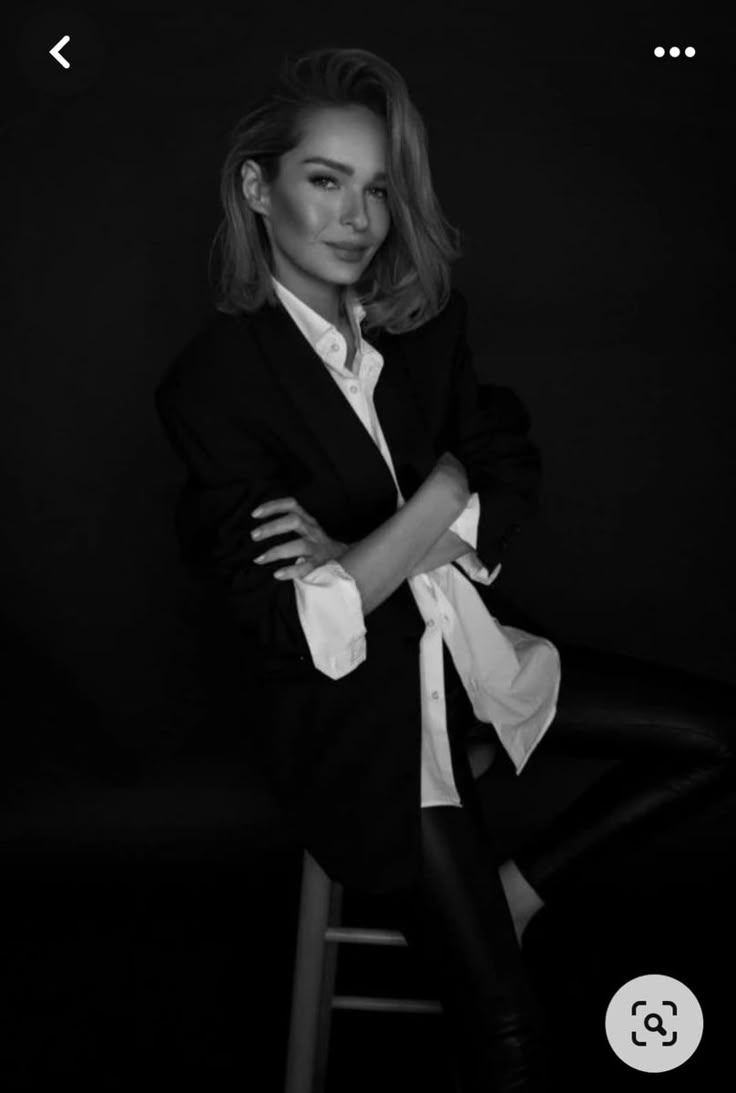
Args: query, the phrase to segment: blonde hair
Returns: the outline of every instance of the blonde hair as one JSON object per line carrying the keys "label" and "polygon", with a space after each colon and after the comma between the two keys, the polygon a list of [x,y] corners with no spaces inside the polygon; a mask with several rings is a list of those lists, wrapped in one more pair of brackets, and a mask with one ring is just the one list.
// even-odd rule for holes
{"label": "blonde hair", "polygon": [[264,303],[279,304],[271,282],[270,245],[260,214],[251,209],[242,192],[241,170],[245,159],[256,160],[268,185],[278,178],[279,158],[301,142],[304,122],[311,111],[331,107],[366,106],[385,122],[387,137],[387,185],[392,227],[361,279],[353,287],[366,312],[363,324],[365,332],[384,329],[397,335],[419,327],[443,309],[450,295],[450,264],[462,256],[459,231],[446,221],[432,185],[425,126],[398,71],[383,59],[366,50],[327,48],[283,61],[276,79],[233,128],[220,179],[220,199],[225,212],[212,244],[220,244],[221,261],[217,310],[230,314],[256,312]]}

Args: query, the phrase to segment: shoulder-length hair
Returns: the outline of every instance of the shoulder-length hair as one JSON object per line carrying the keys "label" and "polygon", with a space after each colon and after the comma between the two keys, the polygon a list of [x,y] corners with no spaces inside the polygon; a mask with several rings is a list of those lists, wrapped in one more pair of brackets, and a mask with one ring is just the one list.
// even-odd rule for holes
{"label": "shoulder-length hair", "polygon": [[383,59],[366,50],[327,48],[283,61],[276,79],[232,129],[228,152],[220,175],[220,199],[225,212],[212,244],[220,243],[221,262],[217,310],[230,314],[256,311],[265,303],[279,305],[271,280],[271,247],[260,215],[250,208],[242,192],[241,168],[247,158],[257,161],[267,184],[278,178],[279,157],[294,148],[303,138],[303,123],[313,109],[364,105],[385,121],[387,139],[387,186],[391,225],[386,238],[359,281],[353,287],[365,310],[364,331],[384,329],[397,335],[419,327],[442,310],[450,297],[450,264],[462,256],[459,230],[446,221],[432,185],[425,127],[399,72]]}

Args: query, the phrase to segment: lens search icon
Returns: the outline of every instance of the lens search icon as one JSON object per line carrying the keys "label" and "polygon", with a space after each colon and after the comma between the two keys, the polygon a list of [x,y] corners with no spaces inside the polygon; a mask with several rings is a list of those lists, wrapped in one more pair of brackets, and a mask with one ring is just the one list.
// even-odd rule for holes
{"label": "lens search icon", "polygon": [[670,976],[650,974],[627,981],[614,994],[607,1008],[605,1019],[606,1036],[613,1051],[623,1062],[635,1069],[651,1073],[672,1070],[686,1062],[696,1050],[702,1037],[704,1023],[702,1010],[697,998],[685,984]]}
{"label": "lens search icon", "polygon": [[[659,1032],[664,1038],[668,1035],[664,1027],[661,1014],[659,1013],[648,1013],[644,1018],[643,1024],[646,1030]],[[677,1031],[674,1030],[670,1039],[661,1041],[663,1046],[670,1046],[677,1042]],[[648,1046],[648,1040],[639,1040],[636,1035],[636,1031],[632,1031],[632,1041],[638,1046]],[[636,1016],[639,1007],[648,1005],[646,1001],[636,1001],[632,1007],[632,1016]],[[660,1005],[671,1007],[674,1015],[677,1015],[677,1008],[675,1003],[669,1000],[663,1000]]]}

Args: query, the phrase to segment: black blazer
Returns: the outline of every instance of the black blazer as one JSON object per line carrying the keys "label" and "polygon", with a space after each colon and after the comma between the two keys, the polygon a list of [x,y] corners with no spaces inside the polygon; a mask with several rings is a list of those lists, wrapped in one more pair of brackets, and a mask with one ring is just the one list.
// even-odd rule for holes
{"label": "black blazer", "polygon": [[[275,564],[257,565],[251,560],[265,549],[249,533],[264,522],[249,515],[259,502],[294,495],[332,538],[353,543],[395,514],[398,500],[392,477],[375,443],[281,303],[238,318],[216,312],[172,364],[155,392],[157,410],[171,444],[186,466],[187,477],[177,504],[176,527],[185,563],[222,606],[242,655],[243,670],[258,681],[259,699],[243,709],[243,731],[257,734],[276,793],[296,836],[334,878],[373,892],[410,884],[418,858],[421,724],[418,645],[425,625],[406,581],[365,619],[367,660],[337,681],[315,669],[298,617],[293,582],[274,579]],[[373,397],[404,498],[408,500],[444,451],[450,450],[466,467],[470,490],[481,495],[477,555],[491,571],[539,497],[539,452],[526,436],[530,421],[509,390],[496,387],[482,400],[467,341],[467,303],[456,288],[442,312],[419,329],[399,336],[383,333],[369,338],[385,362]],[[268,547],[294,539],[291,532],[269,538]],[[492,603],[492,588],[474,585],[487,604]]]}

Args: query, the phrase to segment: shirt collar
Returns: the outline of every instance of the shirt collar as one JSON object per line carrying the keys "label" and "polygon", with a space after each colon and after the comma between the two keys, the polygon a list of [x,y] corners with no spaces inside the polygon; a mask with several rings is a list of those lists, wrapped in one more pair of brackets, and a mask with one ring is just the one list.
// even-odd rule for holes
{"label": "shirt collar", "polygon": [[[333,336],[337,329],[334,324],[330,323],[305,303],[271,274],[272,283],[276,293],[304,335],[313,347],[317,348],[321,342],[329,336]],[[361,342],[360,325],[365,315],[365,309],[357,298],[352,286],[347,286],[346,297],[346,310],[351,317],[351,328]]]}

